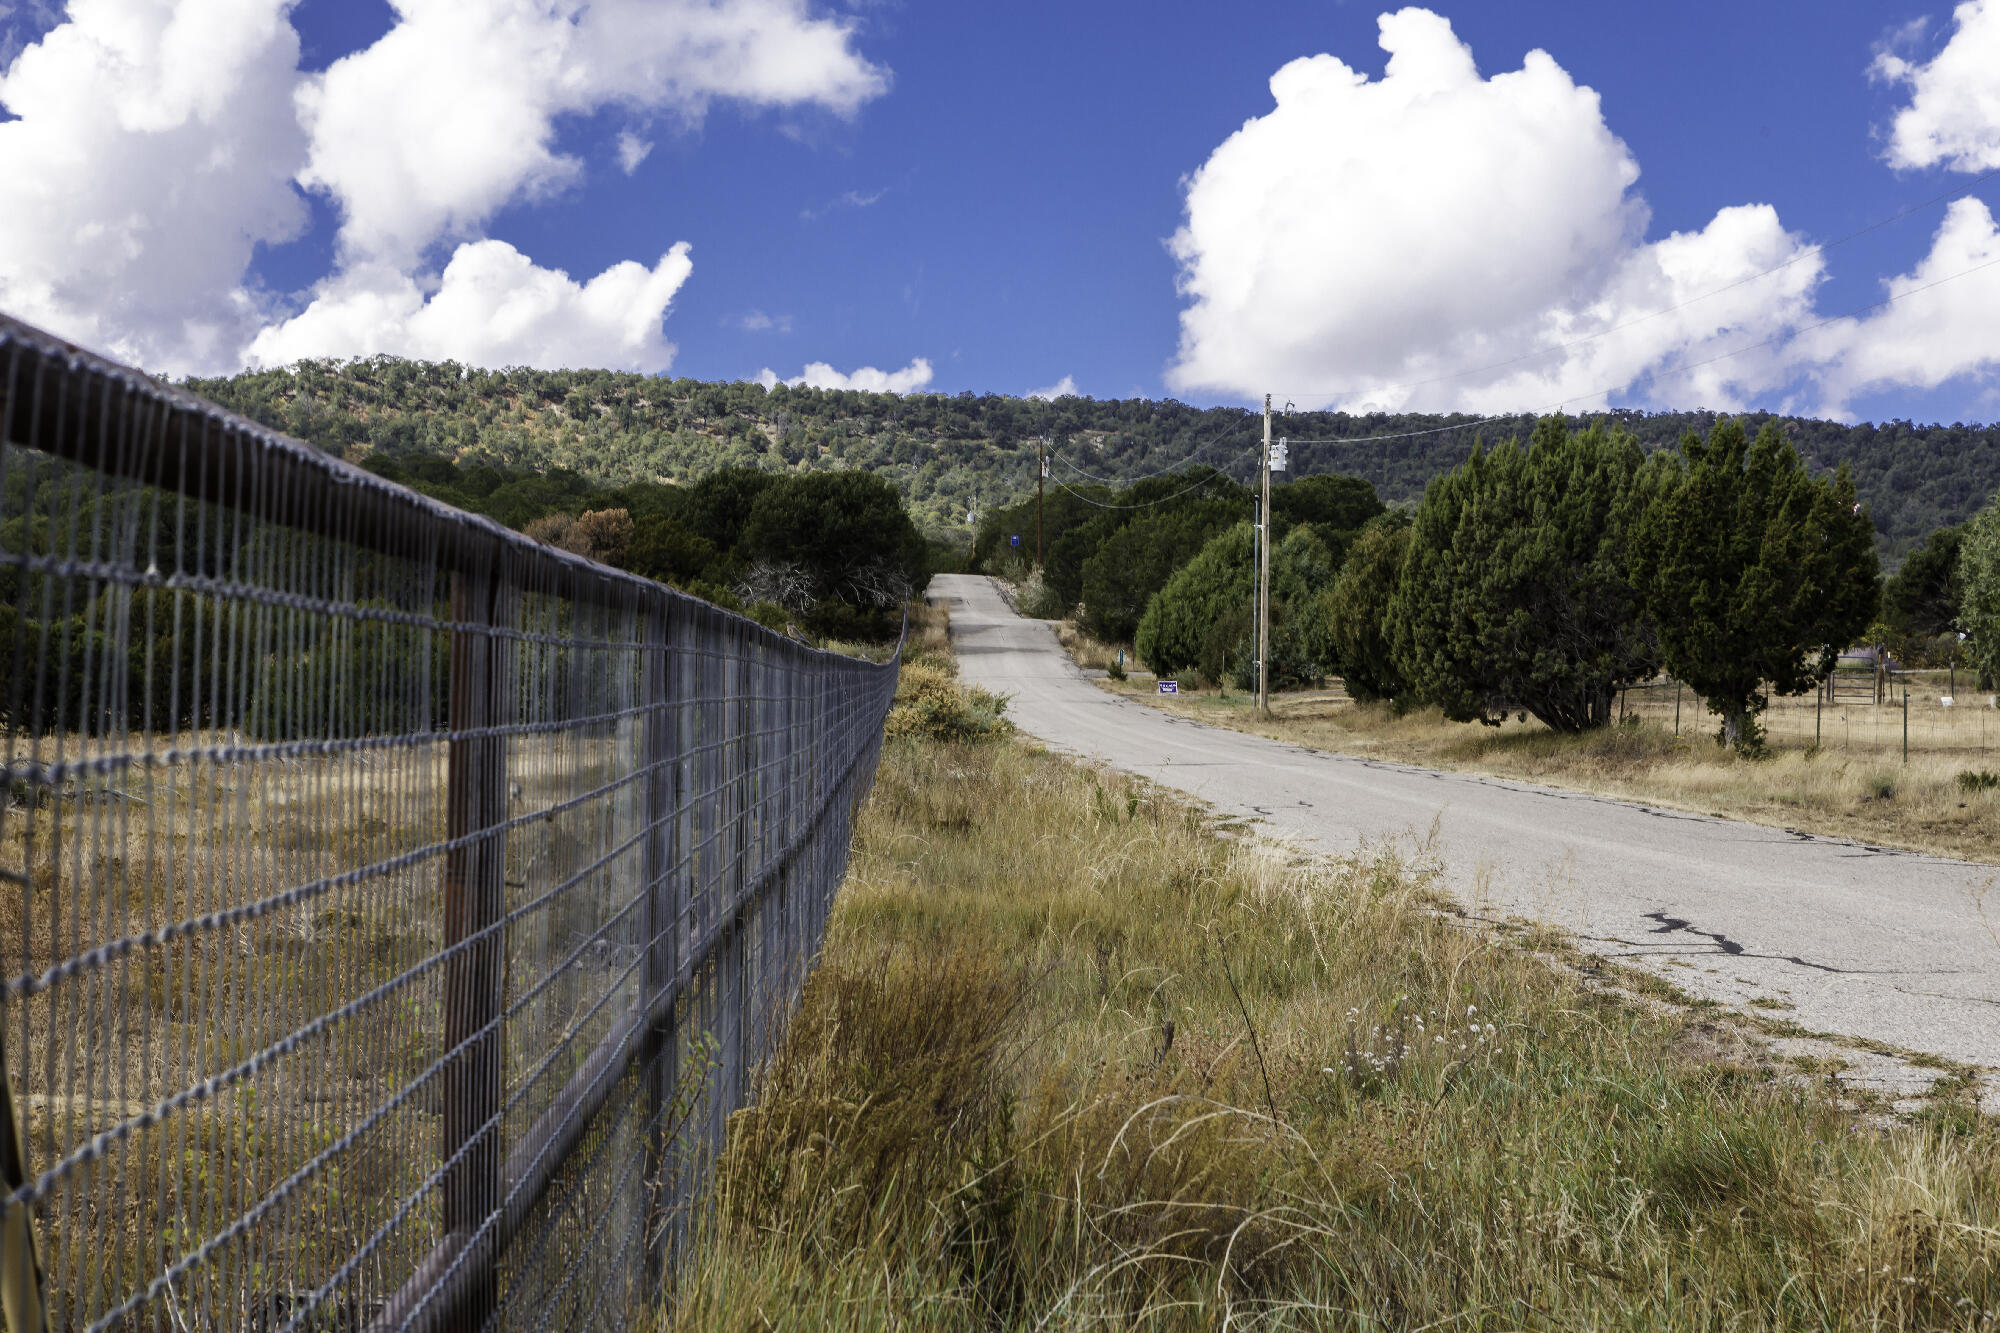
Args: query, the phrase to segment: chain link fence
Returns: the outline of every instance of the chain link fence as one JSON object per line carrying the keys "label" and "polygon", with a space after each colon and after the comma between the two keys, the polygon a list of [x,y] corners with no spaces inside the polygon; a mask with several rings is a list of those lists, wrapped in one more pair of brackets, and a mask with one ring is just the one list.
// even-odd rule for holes
{"label": "chain link fence", "polygon": [[846,863],[852,813],[870,784],[898,668],[819,652],[659,585],[542,547],[0,317],[0,715],[6,733],[0,823],[0,1299],[8,1330],[621,1328],[665,1272],[725,1123],[795,1003]]}

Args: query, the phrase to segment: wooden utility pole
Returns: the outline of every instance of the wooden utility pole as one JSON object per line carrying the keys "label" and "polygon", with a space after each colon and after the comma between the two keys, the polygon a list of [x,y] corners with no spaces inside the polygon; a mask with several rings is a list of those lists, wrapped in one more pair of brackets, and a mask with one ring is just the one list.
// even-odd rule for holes
{"label": "wooden utility pole", "polygon": [[1048,463],[1046,455],[1046,437],[1037,437],[1037,451],[1038,467],[1037,492],[1036,568],[1041,570],[1043,563],[1043,507],[1044,485],[1048,475]]}
{"label": "wooden utility pole", "polygon": [[1257,649],[1256,706],[1260,712],[1268,714],[1269,600],[1270,560],[1273,528],[1271,504],[1271,458],[1272,440],[1271,395],[1266,394],[1264,409],[1264,439],[1260,465],[1261,499],[1261,539],[1258,544],[1256,615],[1257,623]]}

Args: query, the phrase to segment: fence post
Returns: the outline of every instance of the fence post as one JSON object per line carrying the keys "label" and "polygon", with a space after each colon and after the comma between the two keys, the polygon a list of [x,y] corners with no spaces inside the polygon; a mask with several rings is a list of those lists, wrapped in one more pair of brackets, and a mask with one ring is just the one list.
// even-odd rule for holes
{"label": "fence post", "polygon": [[[453,575],[446,834],[451,843],[444,870],[444,948],[463,945],[446,960],[443,982],[445,1050],[466,1047],[442,1071],[441,1157],[444,1161],[462,1153],[444,1177],[442,1226],[445,1236],[466,1244],[501,1204],[505,1156],[500,1125],[487,1125],[501,1110],[505,1043],[499,1027],[504,985],[504,940],[500,931],[487,931],[505,915],[505,832],[479,836],[506,820],[505,740],[491,732],[511,715],[509,645],[495,640],[492,630],[511,621],[510,570],[500,558],[490,563],[471,561]],[[464,1257],[463,1301],[443,1319],[448,1328],[475,1329],[486,1323],[498,1300],[494,1247],[489,1240]]]}

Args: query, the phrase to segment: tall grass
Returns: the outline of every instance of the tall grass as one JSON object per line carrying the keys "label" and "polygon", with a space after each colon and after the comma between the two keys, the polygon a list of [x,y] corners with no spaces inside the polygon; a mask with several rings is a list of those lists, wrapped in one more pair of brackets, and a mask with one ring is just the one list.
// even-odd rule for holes
{"label": "tall grass", "polygon": [[737,1115],[715,1177],[715,1206],[690,1246],[663,1323],[681,1329],[959,1328],[1988,1328],[2000,1304],[2000,1138],[1967,1108],[1946,1104],[1888,1130],[1857,1122],[1815,1085],[1779,1076],[1752,1054],[1721,1061],[1710,1021],[1622,1003],[1444,908],[1427,867],[1380,853],[1320,864],[1216,835],[1199,812],[1148,787],[1004,740],[965,745],[906,738],[889,743],[823,956],[787,1039],[765,1068],[755,1108]]}

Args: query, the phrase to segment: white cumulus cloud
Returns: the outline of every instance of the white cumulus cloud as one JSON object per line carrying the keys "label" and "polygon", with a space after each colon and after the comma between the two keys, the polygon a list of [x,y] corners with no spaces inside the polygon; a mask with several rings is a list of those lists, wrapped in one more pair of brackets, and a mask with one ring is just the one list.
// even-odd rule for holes
{"label": "white cumulus cloud", "polygon": [[1868,391],[1904,387],[1931,389],[1957,377],[2000,370],[2000,229],[1985,202],[1962,198],[1951,205],[1927,256],[1909,273],[1886,281],[1884,296],[1897,302],[1857,318],[1841,319],[1801,335],[1798,356],[1815,365],[1823,412],[1843,416],[1851,399]]}
{"label": "white cumulus cloud", "polygon": [[300,48],[283,0],[72,0],[66,20],[20,51],[0,76],[0,102],[15,119],[0,122],[0,308],[66,337],[155,371],[175,374],[228,366],[261,321],[262,299],[244,280],[255,246],[296,236],[307,216],[291,180],[307,144],[290,106]]}
{"label": "white cumulus cloud", "polygon": [[686,242],[675,245],[652,269],[627,260],[580,284],[561,271],[538,267],[508,243],[490,239],[460,245],[434,291],[427,292],[411,277],[383,267],[354,270],[333,282],[305,313],[261,332],[247,354],[252,365],[283,365],[311,356],[356,356],[385,353],[418,359],[463,361],[484,366],[528,365],[543,368],[604,368],[656,372],[670,366],[676,349],[661,332],[668,305],[693,269]]}
{"label": "white cumulus cloud", "polygon": [[769,368],[762,369],[756,380],[768,389],[782,382],[787,386],[907,394],[921,391],[931,382],[934,372],[929,359],[917,356],[905,369],[886,371],[870,366],[864,366],[844,375],[827,362],[809,362],[798,377],[782,378]]}
{"label": "white cumulus cloud", "polygon": [[1928,62],[1916,62],[1890,50],[1879,53],[1872,68],[1877,76],[1909,86],[1911,102],[1895,116],[1884,153],[1891,164],[1902,169],[1942,165],[1970,173],[2000,167],[2000,0],[1966,0],[1954,10],[1954,32],[1942,49]]}
{"label": "white cumulus cloud", "polygon": [[[1765,206],[1725,209],[1706,227],[1647,244],[1637,162],[1604,121],[1598,96],[1538,50],[1517,69],[1484,78],[1445,18],[1413,7],[1380,18],[1380,43],[1390,56],[1383,78],[1371,79],[1328,54],[1290,62],[1270,80],[1276,108],[1234,133],[1187,182],[1186,223],[1171,240],[1187,305],[1170,385],[1252,396],[1270,388],[1302,403],[1353,408],[1517,410],[1568,401],[1576,408],[1601,405],[1609,391],[1655,376],[1657,394],[1727,408],[1783,378],[1776,362],[1734,359],[1701,373],[1674,370],[1711,349],[1776,335],[1808,305],[1820,262]],[[1788,265],[1777,277],[1654,319],[1645,316],[1777,265]]]}
{"label": "white cumulus cloud", "polygon": [[[376,42],[314,75],[301,74],[287,0],[70,0],[66,20],[21,52],[0,76],[0,102],[14,118],[0,123],[0,304],[65,335],[167,372],[232,369],[246,358],[399,350],[462,359],[662,366],[674,355],[658,324],[689,268],[685,246],[672,246],[654,265],[627,261],[581,281],[482,236],[498,209],[552,197],[583,180],[583,160],[558,144],[557,121],[612,109],[693,126],[719,98],[762,108],[816,107],[844,116],[887,89],[889,75],[856,51],[852,18],[815,16],[807,0],[394,0],[396,23]],[[292,239],[307,219],[299,189],[324,192],[340,216],[335,270],[310,291],[304,311],[272,324],[280,299],[246,280],[255,245]],[[632,173],[652,146],[627,129],[615,144],[620,168]],[[535,311],[563,334],[545,339],[517,321]]]}
{"label": "white cumulus cloud", "polygon": [[1073,376],[1066,374],[1056,384],[1040,389],[1030,390],[1024,397],[1031,399],[1038,399],[1050,401],[1064,397],[1077,395],[1078,389]]}

